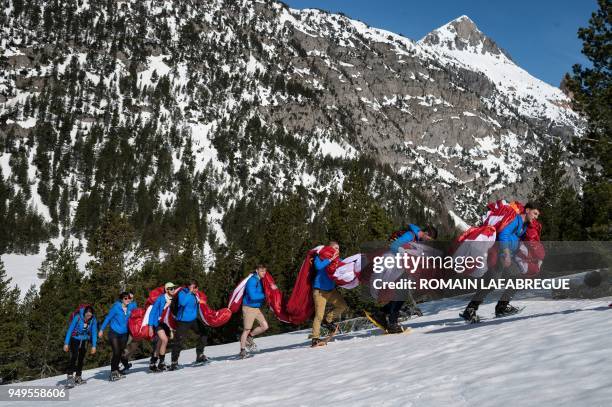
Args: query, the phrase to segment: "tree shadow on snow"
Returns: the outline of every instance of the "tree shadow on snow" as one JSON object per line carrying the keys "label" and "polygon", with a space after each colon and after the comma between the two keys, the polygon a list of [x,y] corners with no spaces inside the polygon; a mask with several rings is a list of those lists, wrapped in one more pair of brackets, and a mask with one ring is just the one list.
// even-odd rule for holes
{"label": "tree shadow on snow", "polygon": [[[610,311],[609,307],[604,306],[600,307],[585,309],[563,310],[563,311],[543,313],[528,315],[519,315],[512,317],[508,317],[484,319],[479,323],[469,324],[461,320],[460,318],[449,320],[443,320],[446,321],[461,321],[451,326],[447,326],[429,331],[425,332],[425,334],[432,334],[448,332],[461,331],[502,324],[522,320],[558,315],[565,315],[579,312],[602,311]],[[434,320],[432,323],[436,323]]]}

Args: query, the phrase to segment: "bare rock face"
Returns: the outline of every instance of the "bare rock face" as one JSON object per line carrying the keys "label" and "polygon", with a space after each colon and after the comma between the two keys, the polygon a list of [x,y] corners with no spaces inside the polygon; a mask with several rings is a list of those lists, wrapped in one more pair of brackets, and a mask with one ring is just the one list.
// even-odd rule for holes
{"label": "bare rock face", "polygon": [[[108,122],[109,111],[116,112],[118,122],[154,121],[157,129],[179,128],[193,139],[197,171],[212,167],[217,173],[215,182],[231,196],[239,196],[263,179],[273,179],[278,193],[297,186],[320,191],[319,183],[327,179],[325,187],[339,183],[343,175],[315,168],[318,161],[350,160],[365,154],[390,167],[420,191],[466,219],[474,219],[485,201],[505,197],[524,199],[531,193],[531,181],[537,172],[541,153],[552,139],[568,140],[581,132],[582,120],[569,106],[569,98],[557,88],[538,80],[516,65],[502,48],[480,31],[473,21],[464,15],[416,41],[344,17],[317,10],[294,10],[274,1],[149,1],[146,8],[139,2],[111,1],[113,14],[91,1],[77,8],[70,7],[72,20],[83,25],[71,35],[41,35],[24,13],[8,18],[4,36],[12,35],[4,53],[12,65],[3,65],[0,80],[0,115],[9,114],[11,124],[32,128],[40,116],[17,109],[29,97],[39,97],[47,85],[70,78],[78,82],[71,95],[80,99],[76,106],[66,104],[77,113],[75,121],[63,125],[62,133],[90,128],[92,120]],[[247,123],[257,116],[272,134],[282,130],[300,149],[289,152],[279,146],[269,155],[247,148],[251,131]],[[212,143],[222,135],[238,146],[224,149],[227,143]],[[178,169],[182,153],[171,149]],[[95,25],[102,16],[117,20]],[[239,165],[240,182],[230,174]],[[105,30],[117,30],[108,41]]]}
{"label": "bare rock face", "polygon": [[450,22],[444,26],[426,35],[422,41],[425,45],[444,46],[451,50],[456,49],[461,51],[472,50],[479,53],[496,55],[503,54],[509,59],[511,59],[508,53],[502,49],[491,39],[481,32],[473,21],[469,17],[464,15]]}

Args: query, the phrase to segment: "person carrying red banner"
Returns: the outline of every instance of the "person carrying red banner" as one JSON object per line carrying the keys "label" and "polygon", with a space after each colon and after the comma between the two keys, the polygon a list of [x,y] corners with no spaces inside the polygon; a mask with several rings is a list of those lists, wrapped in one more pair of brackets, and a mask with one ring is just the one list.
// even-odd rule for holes
{"label": "person carrying red banner", "polygon": [[169,312],[169,308],[176,291],[176,286],[171,282],[167,282],[164,286],[164,294],[158,296],[149,313],[148,323],[149,327],[149,336],[152,337],[155,335],[155,348],[149,364],[149,370],[152,372],[162,372],[166,370],[165,359],[166,350],[171,334],[171,330],[167,323],[162,318],[163,312]]}
{"label": "person carrying red banner", "polygon": [[[240,357],[244,358],[248,357],[248,352],[252,352],[257,350],[254,337],[266,331],[269,327],[264,315],[260,309],[266,299],[264,287],[264,278],[267,273],[267,268],[264,264],[259,264],[246,282],[242,299],[243,331],[240,338]],[[253,330],[253,325],[256,320],[259,326]]]}
{"label": "person carrying red banner", "polygon": [[[528,203],[524,206],[516,201],[504,206],[503,201],[499,201],[494,204],[489,204],[490,211],[485,218],[485,224],[496,228],[496,243],[498,247],[494,254],[496,255],[493,261],[489,260],[489,268],[482,278],[488,281],[500,278],[504,279],[522,277],[514,257],[519,249],[521,240],[524,236],[528,225],[539,217],[540,211],[534,203]],[[479,306],[493,289],[488,288],[477,290],[461,316],[465,320],[472,323],[479,322],[480,318],[476,313]],[[510,315],[517,313],[519,309],[509,304],[515,291],[507,288],[502,295],[495,308],[495,315],[498,317]]]}
{"label": "person carrying red banner", "polygon": [[[330,279],[327,269],[331,264],[338,263],[340,254],[339,245],[336,241],[331,241],[328,245],[320,250],[314,258],[314,268],[316,273],[312,285],[312,295],[314,306],[314,316],[312,328],[312,347],[318,346],[321,342],[320,335],[321,326],[323,326],[331,332],[335,331],[337,327],[333,320],[340,319],[341,315],[348,307],[342,296],[336,288],[336,283]],[[333,309],[326,314],[325,310],[327,303],[331,304]]]}
{"label": "person carrying red banner", "polygon": [[540,273],[540,268],[545,256],[545,249],[540,239],[542,228],[542,224],[535,219],[528,223],[527,229],[517,252],[515,256],[515,260],[522,274],[527,277],[534,277]]}
{"label": "person carrying red banner", "polygon": [[[415,313],[422,314],[409,290],[406,293],[407,299],[405,300],[392,300],[388,302],[379,310],[370,315],[378,325],[384,328],[387,333],[399,333],[404,331],[398,323],[398,319],[400,311],[406,300],[410,301],[410,306],[416,309]],[[413,224],[408,224],[407,228],[394,232],[389,239],[390,243],[389,250],[393,255],[399,252],[404,245],[415,242],[435,240],[438,234],[437,229],[431,225],[427,225],[423,228]]]}
{"label": "person carrying red banner", "polygon": [[207,358],[204,354],[204,349],[207,342],[207,336],[204,322],[200,319],[200,305],[203,301],[198,291],[198,282],[195,280],[191,280],[186,287],[180,289],[176,294],[171,305],[171,309],[176,321],[176,329],[171,358],[171,365],[169,369],[172,371],[178,369],[178,361],[183,345],[184,338],[190,330],[194,332],[198,335],[198,341],[196,347],[196,364],[202,364],[206,362]]}

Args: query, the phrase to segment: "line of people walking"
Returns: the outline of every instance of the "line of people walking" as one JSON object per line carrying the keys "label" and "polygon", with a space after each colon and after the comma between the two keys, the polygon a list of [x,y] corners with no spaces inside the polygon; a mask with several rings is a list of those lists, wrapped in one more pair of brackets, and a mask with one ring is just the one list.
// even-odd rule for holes
{"label": "line of people walking", "polygon": [[[182,288],[169,281],[163,287],[163,292],[155,299],[143,321],[148,327],[148,335],[154,342],[148,370],[154,373],[178,369],[179,358],[185,340],[190,330],[197,336],[195,365],[199,365],[209,361],[204,352],[207,341],[206,326],[208,322],[204,320],[200,308],[205,299],[196,280],[190,280]],[[128,343],[132,341],[129,328],[130,315],[137,306],[132,292],[122,292],[107,314],[99,328],[93,307],[88,304],[81,306],[71,315],[70,322],[65,338],[64,349],[70,356],[67,372],[69,385],[78,385],[84,383],[81,375],[88,344],[91,343],[91,353],[96,354],[98,339],[102,339],[105,329],[109,328],[107,337],[112,349],[110,381],[124,379],[126,371],[130,368]],[[326,247],[325,257],[317,253],[312,259],[311,295],[313,308],[311,342],[312,347],[326,344],[330,337],[321,339],[321,327],[325,328],[328,333],[335,333],[342,315],[347,311],[348,306],[328,270],[330,264],[340,258],[340,247],[337,241],[330,241]],[[257,348],[254,338],[268,330],[269,325],[261,309],[265,302],[271,303],[266,296],[266,283],[271,277],[266,264],[259,264],[251,274],[243,281],[241,305],[243,324],[239,343],[240,347],[239,358],[249,357]],[[513,258],[529,224],[536,225],[539,211],[533,204],[527,204],[518,215],[501,228],[496,240],[500,242],[499,250],[502,260],[484,276],[488,279],[515,270]],[[412,243],[437,239],[437,229],[430,225],[420,227],[411,223],[405,229],[391,233],[389,240],[389,253],[396,253],[403,247]],[[397,320],[405,301],[393,299],[368,316],[374,322],[388,333],[397,333],[403,331]],[[488,292],[479,292],[474,295],[462,317],[473,322],[477,308]],[[505,292],[496,308],[496,314],[511,314],[518,310],[509,304],[513,293]],[[170,367],[166,367],[166,354],[172,340]],[[417,307],[412,297],[407,296],[412,308]]]}

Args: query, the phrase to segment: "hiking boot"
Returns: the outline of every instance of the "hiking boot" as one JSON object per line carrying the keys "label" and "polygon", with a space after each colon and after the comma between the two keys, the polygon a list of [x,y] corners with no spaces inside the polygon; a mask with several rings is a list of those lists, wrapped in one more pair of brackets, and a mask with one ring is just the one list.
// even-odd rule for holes
{"label": "hiking boot", "polygon": [[248,335],[246,341],[246,349],[250,352],[256,352],[258,349],[256,344],[255,343],[254,338],[250,335]]}
{"label": "hiking boot", "polygon": [[69,388],[71,388],[75,386],[75,379],[73,375],[69,374],[70,375],[67,375],[66,385],[65,386]]}
{"label": "hiking boot", "polygon": [[311,347],[315,347],[320,346],[324,343],[320,338],[312,338]]}
{"label": "hiking boot", "polygon": [[511,305],[506,301],[499,301],[496,306],[495,309],[495,316],[497,317],[501,317],[511,315],[518,313],[520,309]]}
{"label": "hiking boot", "polygon": [[387,333],[392,334],[401,333],[403,332],[403,328],[398,324],[397,323],[395,324],[391,324],[387,329]]}
{"label": "hiking boot", "polygon": [[410,312],[411,316],[414,315],[418,317],[422,317],[423,315],[423,313],[421,309],[417,307],[412,307],[414,308],[410,308]]}
{"label": "hiking boot", "polygon": [[203,354],[199,354],[196,359],[195,364],[203,364],[207,362],[208,362],[208,358]]}
{"label": "hiking boot", "polygon": [[116,381],[121,379],[125,377],[125,375],[121,374],[119,370],[114,370],[116,371],[111,371],[111,374],[109,380],[112,381]]}
{"label": "hiking boot", "polygon": [[157,370],[158,372],[162,372],[168,369],[167,368],[166,364],[162,361],[159,361],[159,364],[157,366]]}
{"label": "hiking boot", "polygon": [[178,370],[178,363],[174,361],[172,361],[170,367],[168,369],[169,371],[173,371]]}
{"label": "hiking boot", "polygon": [[245,350],[247,349],[241,349],[239,354],[239,358],[242,359],[244,359],[248,357],[249,355],[247,351]]}
{"label": "hiking boot", "polygon": [[75,385],[79,385],[85,383],[85,382],[82,378],[81,376],[76,376],[74,379]]}
{"label": "hiking boot", "polygon": [[475,308],[468,306],[460,316],[467,322],[472,323],[476,323],[480,322],[480,318],[477,314]]}
{"label": "hiking boot", "polygon": [[387,315],[383,312],[379,310],[371,314],[372,319],[384,329],[387,330],[389,325],[387,318]]}
{"label": "hiking boot", "polygon": [[158,371],[157,370],[157,366],[156,366],[158,359],[158,358],[154,356],[152,357],[151,357],[149,365],[149,371],[154,372]]}

